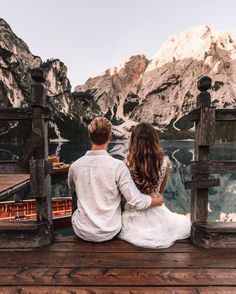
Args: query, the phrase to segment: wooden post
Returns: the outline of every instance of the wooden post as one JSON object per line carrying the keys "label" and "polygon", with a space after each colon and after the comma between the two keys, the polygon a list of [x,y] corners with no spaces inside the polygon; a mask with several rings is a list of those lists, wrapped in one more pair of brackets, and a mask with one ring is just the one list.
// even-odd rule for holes
{"label": "wooden post", "polygon": [[22,248],[37,247],[50,244],[52,241],[53,233],[51,207],[51,181],[50,174],[52,170],[52,166],[48,161],[48,120],[50,117],[50,111],[46,106],[45,89],[43,83],[45,80],[43,70],[38,68],[32,70],[33,85],[32,86],[32,96],[34,103],[30,108],[8,108],[0,109],[0,120],[32,120],[32,134],[25,147],[24,153],[19,163],[17,162],[8,163],[7,165],[0,164],[0,173],[15,173],[19,172],[24,173],[28,173],[28,166],[30,171],[31,191],[36,200],[36,207],[37,221],[22,221],[0,222],[0,248]]}
{"label": "wooden post", "polygon": [[50,174],[45,172],[48,169],[45,169],[45,163],[48,159],[48,121],[42,118],[43,108],[46,107],[46,102],[45,89],[43,83],[45,82],[44,73],[41,68],[37,68],[32,70],[31,74],[34,81],[32,87],[32,93],[34,104],[32,105],[33,109],[32,129],[32,133],[38,138],[37,141],[38,145],[34,151],[34,159],[30,159],[30,169],[31,189],[32,193],[36,199],[36,204],[37,221],[41,222],[45,221],[49,223],[52,229],[51,199],[51,178]]}
{"label": "wooden post", "polygon": [[186,190],[187,189],[191,188],[191,218],[192,222],[191,235],[191,239],[193,243],[199,246],[207,248],[236,248],[236,223],[230,223],[208,222],[208,188],[211,187],[220,185],[220,179],[209,179],[209,173],[234,173],[236,170],[236,161],[211,161],[209,157],[210,147],[214,144],[215,126],[215,121],[236,121],[236,109],[216,109],[211,106],[210,94],[206,91],[211,87],[211,79],[208,77],[202,77],[198,83],[198,88],[201,92],[197,98],[197,109],[193,110],[190,115],[192,120],[195,121],[195,161],[191,164],[192,180],[185,183]]}
{"label": "wooden post", "polygon": [[[196,121],[195,126],[195,161],[200,161],[200,162],[209,160],[210,146],[214,144],[215,116],[215,108],[211,107],[210,95],[207,91],[211,86],[211,79],[208,77],[202,77],[198,82],[197,86],[201,92],[197,98],[197,106],[200,111],[200,119]],[[203,223],[207,222],[208,212],[208,187],[202,188],[198,188],[193,186],[191,196],[191,219],[192,223]],[[209,177],[208,171],[205,172],[207,173],[199,175],[197,174],[193,175],[193,181],[200,180],[206,181]]]}

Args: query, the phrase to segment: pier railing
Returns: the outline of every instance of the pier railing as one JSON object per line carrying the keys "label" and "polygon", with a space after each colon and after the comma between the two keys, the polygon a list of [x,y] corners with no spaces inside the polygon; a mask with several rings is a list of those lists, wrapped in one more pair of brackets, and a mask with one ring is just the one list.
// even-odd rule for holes
{"label": "pier railing", "polygon": [[209,178],[210,174],[215,174],[236,173],[236,161],[216,161],[210,159],[210,147],[213,146],[215,141],[216,121],[236,121],[236,109],[217,109],[211,106],[211,97],[208,91],[211,87],[211,79],[208,77],[202,77],[198,82],[198,89],[201,91],[197,98],[197,108],[190,113],[191,120],[195,122],[195,158],[191,165],[192,180],[186,183],[185,185],[187,189],[191,189],[191,218],[192,224],[191,239],[194,244],[208,248],[236,248],[236,223],[214,222],[208,222],[208,187],[220,186],[220,179],[214,178]]}
{"label": "pier railing", "polygon": [[[52,243],[53,233],[51,206],[51,179],[52,167],[48,160],[48,121],[50,118],[50,112],[46,105],[45,87],[43,83],[45,82],[43,69],[37,68],[32,70],[32,94],[33,106],[25,108],[0,108],[0,120],[9,121],[20,121],[24,120],[32,122],[32,129],[29,139],[26,143],[23,154],[18,161],[4,162],[0,162],[0,174],[30,174],[31,195],[36,199],[36,213],[37,217],[36,221],[18,221],[0,222],[0,248],[19,248],[36,247]],[[194,244],[208,248],[236,248],[236,223],[232,223],[208,222],[208,187],[220,186],[220,179],[210,178],[210,174],[236,173],[236,161],[216,161],[210,159],[210,147],[214,145],[215,139],[215,121],[236,121],[236,109],[217,109],[211,106],[211,98],[208,91],[211,87],[211,79],[207,77],[202,77],[198,83],[198,89],[201,91],[197,98],[197,108],[190,113],[191,120],[195,122],[195,160],[191,163],[192,180],[186,183],[186,188],[191,190],[191,216],[192,224],[191,239]]]}
{"label": "pier railing", "polygon": [[24,147],[23,154],[18,161],[0,162],[0,174],[30,174],[31,195],[36,199],[36,221],[18,221],[0,222],[0,248],[19,248],[36,247],[52,243],[53,230],[52,225],[51,200],[51,180],[52,166],[48,160],[48,121],[50,118],[50,110],[46,106],[45,87],[43,83],[45,82],[44,73],[41,68],[36,68],[31,71],[31,75],[33,80],[32,87],[32,97],[33,103],[31,107],[23,108],[0,108],[0,120],[9,121],[32,121],[32,128],[30,136]]}

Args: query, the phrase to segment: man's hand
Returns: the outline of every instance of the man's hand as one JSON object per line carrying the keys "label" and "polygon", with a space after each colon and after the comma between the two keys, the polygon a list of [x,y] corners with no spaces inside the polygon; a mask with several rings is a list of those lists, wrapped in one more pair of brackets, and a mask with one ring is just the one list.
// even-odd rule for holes
{"label": "man's hand", "polygon": [[162,197],[162,195],[158,192],[153,192],[149,195],[151,195],[151,197],[156,198],[154,197],[158,198],[156,197]]}
{"label": "man's hand", "polygon": [[154,192],[156,193],[151,194],[152,198],[152,201],[150,207],[161,206],[164,202],[163,196],[159,193],[158,193]]}

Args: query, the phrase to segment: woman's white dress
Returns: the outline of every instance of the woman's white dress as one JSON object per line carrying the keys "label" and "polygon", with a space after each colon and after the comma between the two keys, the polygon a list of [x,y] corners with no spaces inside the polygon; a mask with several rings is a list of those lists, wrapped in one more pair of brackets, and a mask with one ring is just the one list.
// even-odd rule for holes
{"label": "woman's white dress", "polygon": [[[176,213],[171,212],[164,204],[160,206],[150,208],[146,210],[139,211],[134,209],[126,203],[124,212],[122,214],[122,229],[119,235],[119,238],[129,242],[137,246],[149,248],[166,248],[171,246],[176,240],[181,239],[187,238],[190,236],[191,224],[190,217]],[[157,190],[160,191],[161,184],[164,179],[165,174],[168,162],[166,156],[164,158],[160,173],[160,181],[159,186]]]}

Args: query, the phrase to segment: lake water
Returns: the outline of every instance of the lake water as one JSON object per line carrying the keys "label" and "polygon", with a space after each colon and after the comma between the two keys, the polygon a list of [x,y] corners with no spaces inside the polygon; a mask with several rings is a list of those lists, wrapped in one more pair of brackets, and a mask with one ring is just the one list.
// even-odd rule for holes
{"label": "lake water", "polygon": [[[169,160],[169,177],[167,185],[164,192],[166,206],[173,211],[182,213],[186,213],[190,211],[190,190],[185,190],[184,183],[191,179],[190,164],[193,159],[194,149],[194,142],[190,140],[184,141],[161,141],[162,146],[165,154]],[[209,220],[236,221],[236,174],[227,174],[223,175],[210,175],[213,177],[219,177],[221,181],[221,187],[209,188]],[[60,160],[69,163],[84,155],[89,146],[89,142],[83,142],[79,144],[69,142],[62,144],[50,144],[50,155],[55,154],[60,155]],[[211,158],[217,160],[236,160],[236,142],[230,142],[232,143],[216,144],[211,151]],[[113,156],[121,160],[127,155],[128,144],[128,140],[116,140],[109,145],[109,153]],[[0,159],[4,160],[9,159],[16,159],[22,150],[22,146],[4,144],[0,146]],[[52,196],[68,196],[69,192],[66,181],[52,186]],[[21,196],[29,198],[27,189]],[[20,196],[14,195],[13,200]]]}

